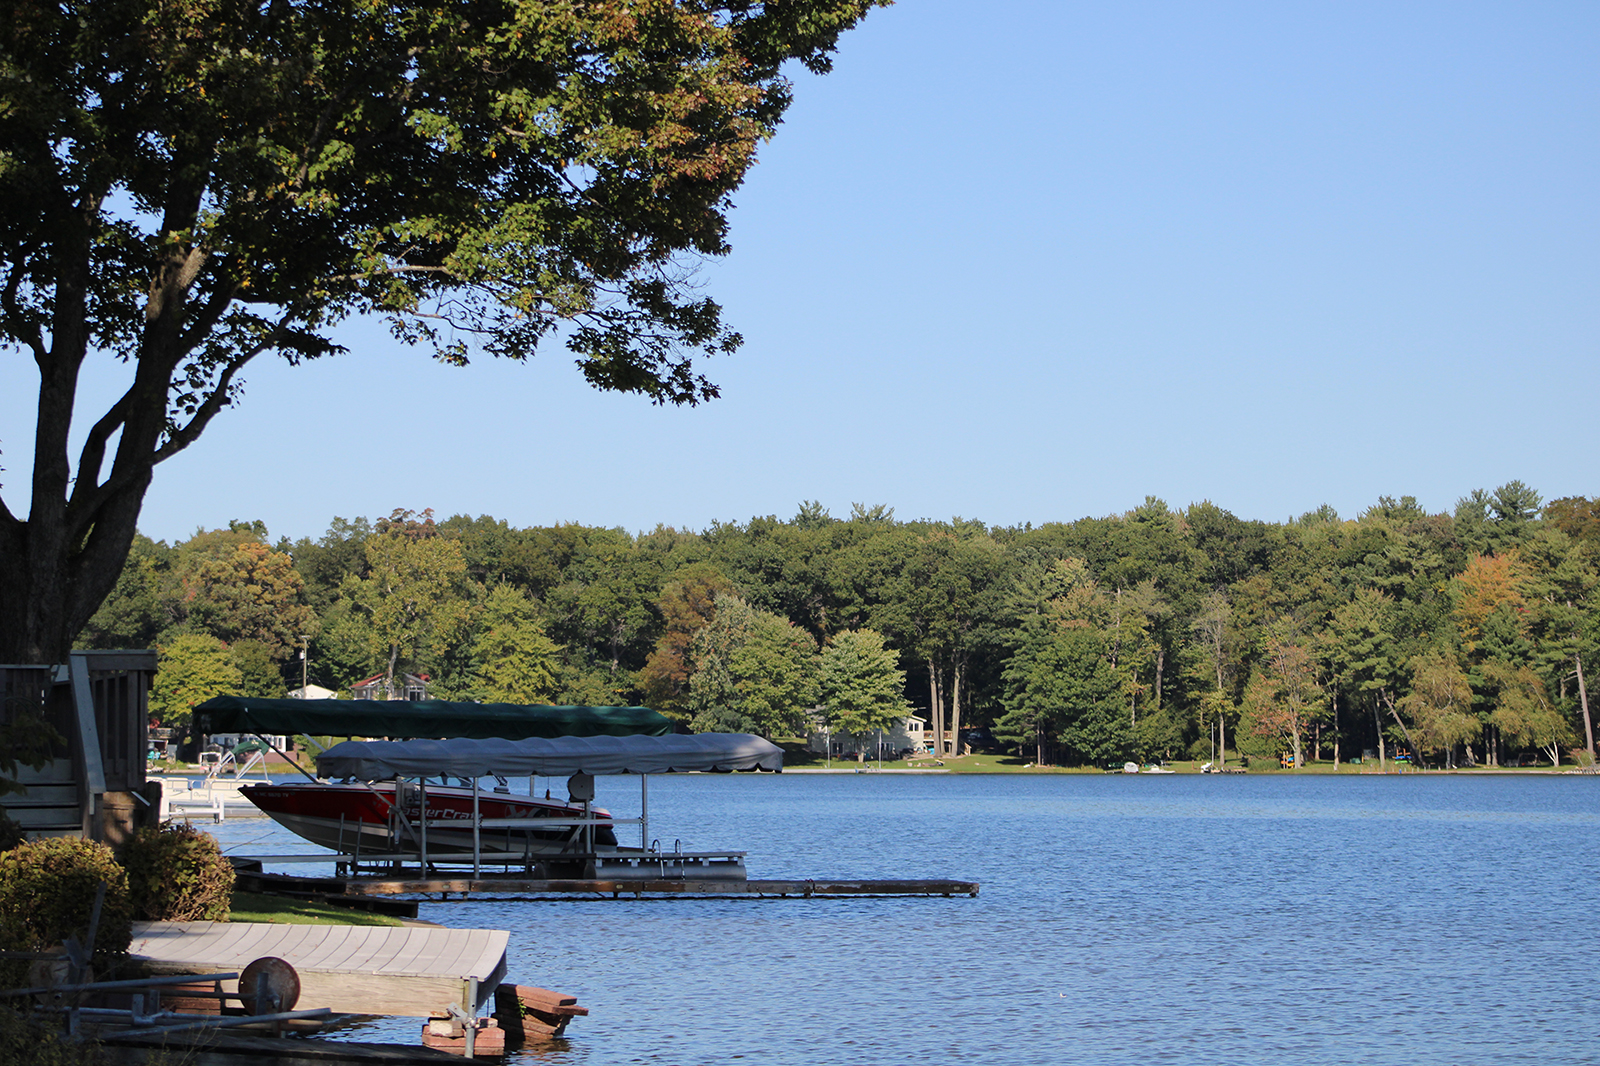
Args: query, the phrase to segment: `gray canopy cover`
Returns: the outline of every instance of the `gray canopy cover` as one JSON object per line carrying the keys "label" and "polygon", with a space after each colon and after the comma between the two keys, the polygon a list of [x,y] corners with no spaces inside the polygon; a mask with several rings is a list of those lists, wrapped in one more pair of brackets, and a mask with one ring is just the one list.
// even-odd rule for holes
{"label": "gray canopy cover", "polygon": [[700,734],[694,735],[531,738],[520,740],[455,738],[440,740],[380,741],[346,741],[332,746],[315,758],[320,776],[331,779],[348,778],[371,781],[398,777],[447,776],[472,778],[495,774],[506,776],[568,776],[582,771],[593,776],[701,771],[782,771],[783,750],[769,741],[751,734]]}

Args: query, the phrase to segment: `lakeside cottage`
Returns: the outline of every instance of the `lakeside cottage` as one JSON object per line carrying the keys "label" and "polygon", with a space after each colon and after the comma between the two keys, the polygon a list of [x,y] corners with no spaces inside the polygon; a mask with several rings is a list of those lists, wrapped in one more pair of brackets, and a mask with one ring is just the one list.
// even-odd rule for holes
{"label": "lakeside cottage", "polygon": [[429,698],[427,688],[430,679],[428,675],[418,675],[403,673],[389,682],[384,674],[377,674],[351,685],[351,700],[394,700],[423,701]]}
{"label": "lakeside cottage", "polygon": [[[807,749],[817,754],[828,755],[835,757],[850,757],[862,755],[868,758],[877,758],[879,751],[879,733],[875,731],[859,735],[832,732],[826,728],[819,718],[813,718],[813,728],[808,732]],[[882,751],[885,758],[895,757],[902,753],[920,754],[928,751],[927,719],[914,715],[908,715],[897,721],[893,728],[882,732]]]}

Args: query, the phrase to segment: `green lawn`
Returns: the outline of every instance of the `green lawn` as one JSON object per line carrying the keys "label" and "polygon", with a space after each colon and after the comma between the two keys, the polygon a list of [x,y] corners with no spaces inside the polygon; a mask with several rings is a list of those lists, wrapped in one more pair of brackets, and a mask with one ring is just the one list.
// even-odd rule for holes
{"label": "green lawn", "polygon": [[294,924],[383,926],[400,926],[405,923],[398,918],[347,908],[296,900],[280,896],[234,890],[229,917],[231,921]]}

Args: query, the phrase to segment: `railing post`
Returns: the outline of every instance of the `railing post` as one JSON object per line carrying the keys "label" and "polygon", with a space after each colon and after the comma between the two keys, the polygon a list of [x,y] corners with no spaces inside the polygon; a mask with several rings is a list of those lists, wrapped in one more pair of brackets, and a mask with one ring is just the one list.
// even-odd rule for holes
{"label": "railing post", "polygon": [[69,653],[68,676],[74,707],[83,774],[80,786],[80,807],[84,812],[86,823],[83,828],[87,839],[98,840],[102,837],[100,818],[106,784],[102,755],[86,655],[80,652]]}

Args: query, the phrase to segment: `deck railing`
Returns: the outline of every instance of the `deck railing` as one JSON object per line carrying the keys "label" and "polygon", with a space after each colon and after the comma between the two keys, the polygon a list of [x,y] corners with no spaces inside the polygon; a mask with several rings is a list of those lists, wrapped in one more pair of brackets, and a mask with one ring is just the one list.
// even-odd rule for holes
{"label": "deck railing", "polygon": [[[70,653],[67,663],[54,665],[0,664],[0,722],[8,723],[21,714],[43,719],[64,741],[55,747],[52,768],[28,778],[46,786],[74,785],[77,801],[76,827],[64,817],[28,827],[42,835],[76,835],[117,843],[139,822],[146,802],[146,752],[148,745],[148,694],[156,667],[156,654],[151,651],[84,651]],[[25,793],[0,798],[0,802],[20,811],[29,803]]]}

